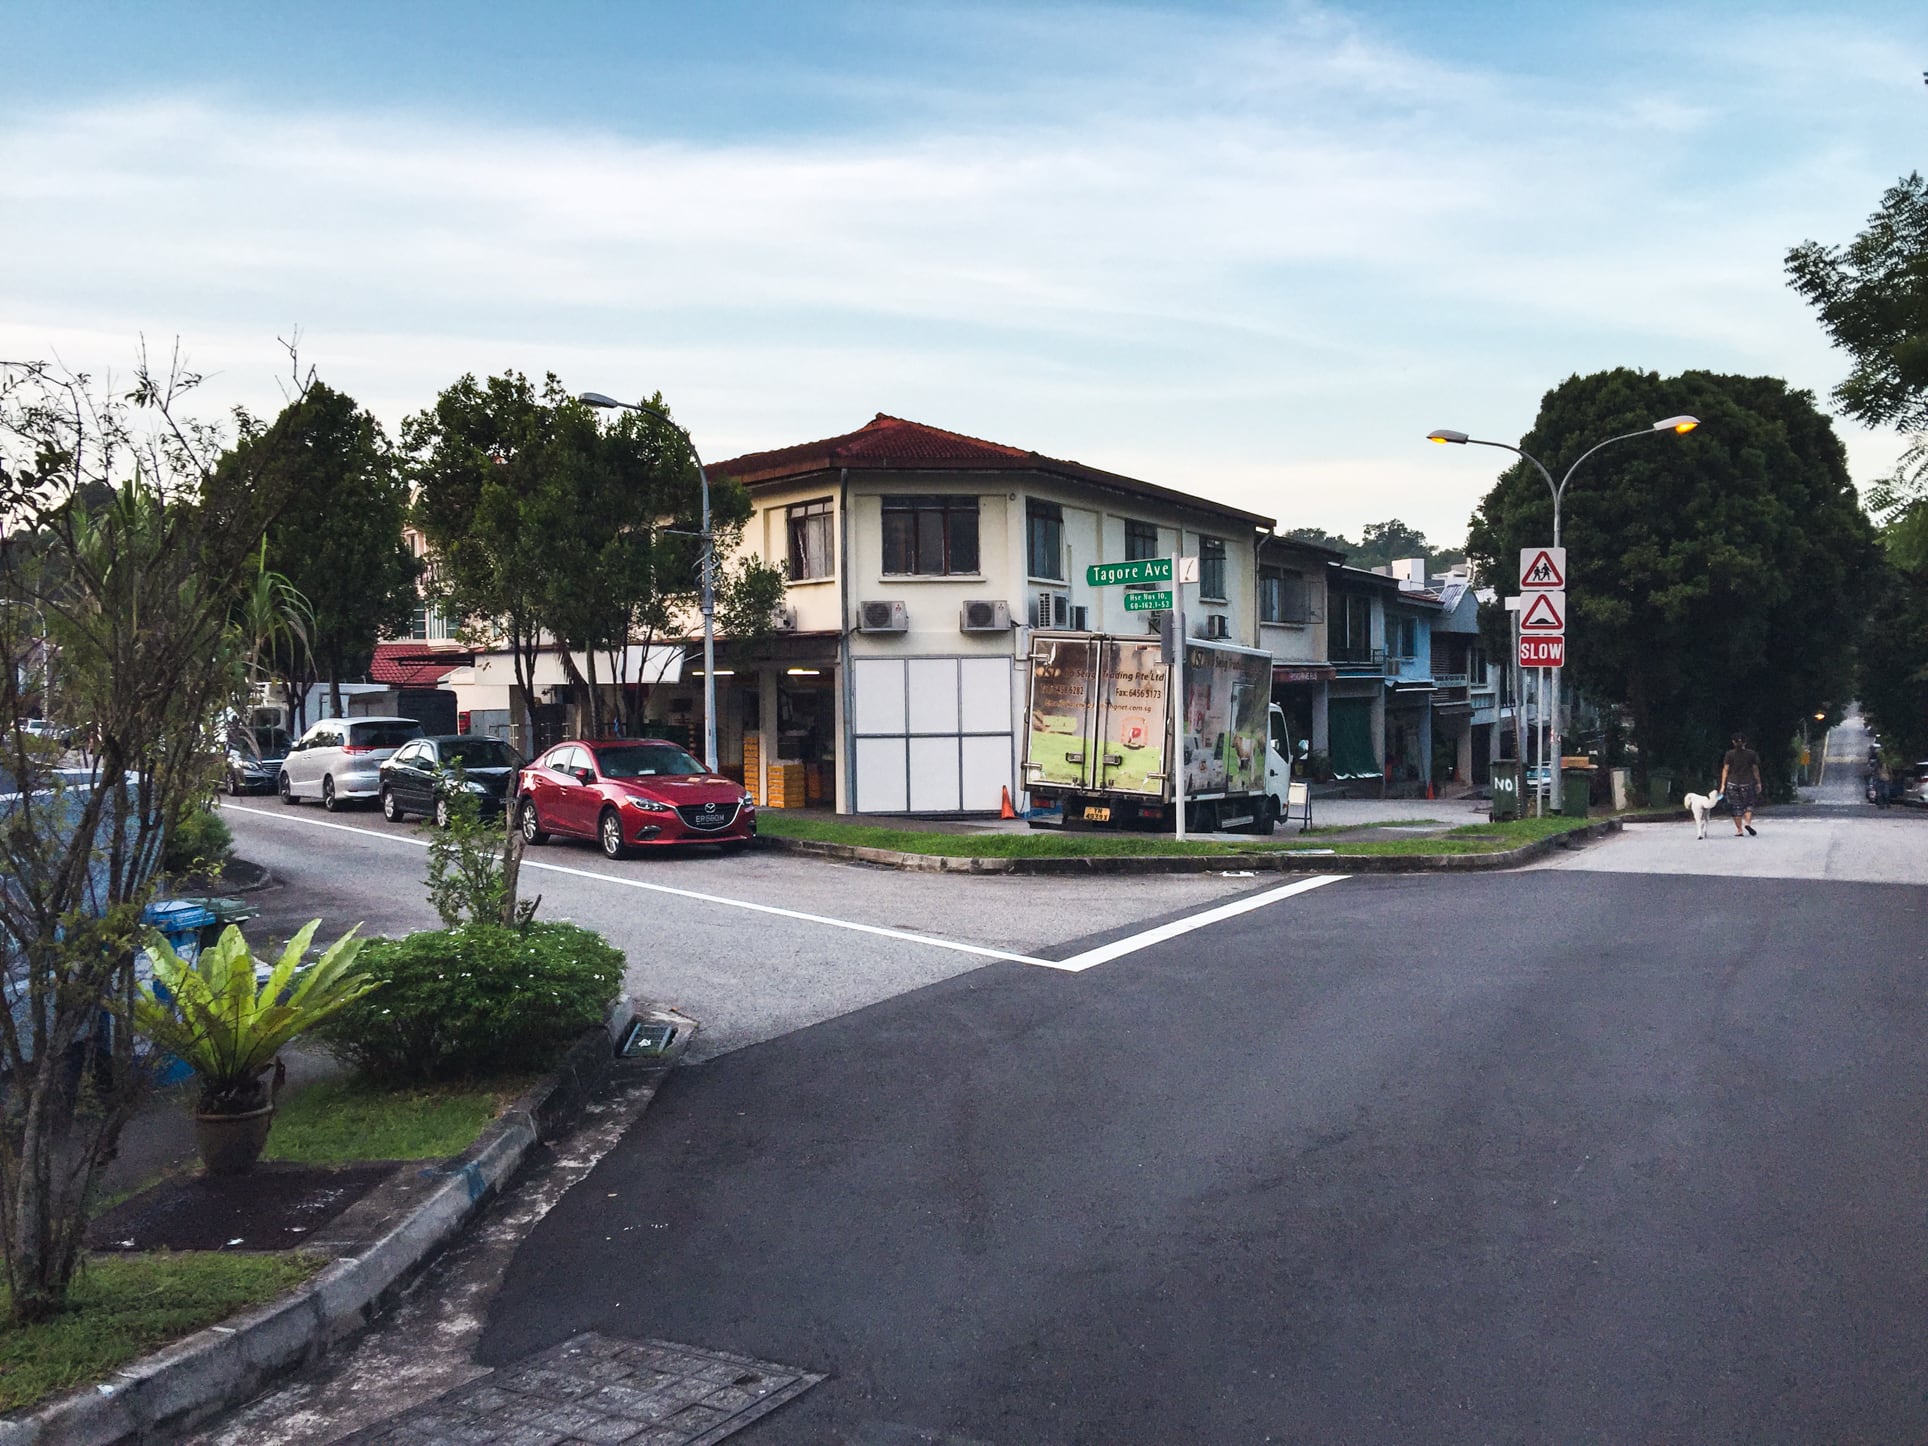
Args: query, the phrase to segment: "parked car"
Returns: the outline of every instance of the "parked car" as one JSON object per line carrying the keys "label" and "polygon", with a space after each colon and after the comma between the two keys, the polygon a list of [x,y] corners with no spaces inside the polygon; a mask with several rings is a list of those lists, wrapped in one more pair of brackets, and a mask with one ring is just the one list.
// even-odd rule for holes
{"label": "parked car", "polygon": [[379,766],[380,798],[383,816],[397,822],[411,814],[432,816],[438,827],[448,827],[452,780],[448,771],[451,764],[460,761],[467,791],[474,795],[484,816],[501,811],[513,786],[519,758],[502,740],[480,735],[434,735],[407,742]]}
{"label": "parked car", "polygon": [[1928,804],[1928,761],[1921,761],[1902,771],[1898,796],[1904,801],[1920,804]]}
{"label": "parked car", "polygon": [[379,765],[405,743],[424,736],[421,726],[416,720],[395,717],[325,719],[313,724],[290,748],[277,775],[278,791],[284,804],[295,804],[305,797],[318,796],[324,807],[332,811],[351,800],[373,800],[380,792]]}
{"label": "parked car", "polygon": [[45,719],[21,719],[20,728],[30,737],[54,742],[63,747],[71,747],[75,739],[75,733],[73,729],[53,721]]}
{"label": "parked car", "polygon": [[682,747],[662,739],[561,742],[520,770],[517,783],[519,828],[528,844],[543,844],[552,834],[596,840],[609,858],[623,857],[632,846],[710,842],[740,847],[756,835],[755,800],[737,783],[712,773]]}
{"label": "parked car", "polygon": [[237,728],[232,731],[227,751],[225,780],[228,792],[233,795],[271,790],[275,787],[281,766],[293,742],[287,730],[277,727],[259,726],[245,729]]}

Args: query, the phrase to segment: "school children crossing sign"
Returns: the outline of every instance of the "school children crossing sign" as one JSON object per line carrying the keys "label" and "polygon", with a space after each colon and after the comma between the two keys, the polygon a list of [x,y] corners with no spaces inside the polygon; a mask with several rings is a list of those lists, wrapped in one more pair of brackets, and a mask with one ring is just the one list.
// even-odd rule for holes
{"label": "school children crossing sign", "polygon": [[1520,550],[1520,586],[1523,593],[1541,590],[1563,591],[1566,586],[1566,549],[1562,547],[1529,547]]}

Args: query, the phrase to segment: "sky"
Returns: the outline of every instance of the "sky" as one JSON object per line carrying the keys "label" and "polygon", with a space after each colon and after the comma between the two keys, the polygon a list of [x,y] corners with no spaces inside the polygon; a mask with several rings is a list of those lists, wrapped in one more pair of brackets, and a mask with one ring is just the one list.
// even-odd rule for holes
{"label": "sky", "polygon": [[[463,373],[557,373],[572,390],[665,397],[708,461],[848,432],[882,411],[1196,492],[1279,520],[1347,534],[1394,516],[1454,544],[1504,455],[1425,443],[1435,426],[1517,442],[1557,382],[1611,366],[1779,375],[1827,400],[1847,365],[1784,279],[1785,252],[1802,241],[1848,242],[1898,178],[1928,164],[1928,8],[1916,3],[1758,4],[928,4],[788,3],[261,4],[8,0],[0,12],[0,360],[50,359],[96,377],[125,377],[139,348],[180,348],[204,381],[201,409],[277,411],[291,370],[281,340],[395,431]],[[1899,440],[1837,420],[1858,483],[1887,472]]]}

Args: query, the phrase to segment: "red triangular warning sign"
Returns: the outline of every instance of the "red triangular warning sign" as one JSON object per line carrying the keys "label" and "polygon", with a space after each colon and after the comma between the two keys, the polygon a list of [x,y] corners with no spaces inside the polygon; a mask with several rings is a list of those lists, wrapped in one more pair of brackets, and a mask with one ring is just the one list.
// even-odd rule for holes
{"label": "red triangular warning sign", "polygon": [[1534,595],[1522,616],[1520,626],[1523,632],[1538,632],[1547,633],[1564,631],[1563,595],[1550,592],[1541,592]]}
{"label": "red triangular warning sign", "polygon": [[1520,587],[1527,589],[1565,590],[1565,581],[1562,569],[1549,550],[1542,548],[1522,570]]}

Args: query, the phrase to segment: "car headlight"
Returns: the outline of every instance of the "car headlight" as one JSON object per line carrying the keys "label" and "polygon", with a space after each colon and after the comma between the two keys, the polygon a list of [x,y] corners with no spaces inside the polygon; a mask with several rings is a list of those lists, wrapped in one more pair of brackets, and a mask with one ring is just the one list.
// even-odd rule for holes
{"label": "car headlight", "polygon": [[641,811],[652,812],[665,812],[672,811],[670,806],[655,800],[631,795],[625,797],[625,802]]}
{"label": "car headlight", "polygon": [[750,791],[746,790],[742,792],[738,801],[739,807],[753,807],[755,803],[754,795]]}
{"label": "car headlight", "polygon": [[486,786],[481,783],[474,781],[465,781],[463,786],[465,791],[479,795],[488,793]]}

